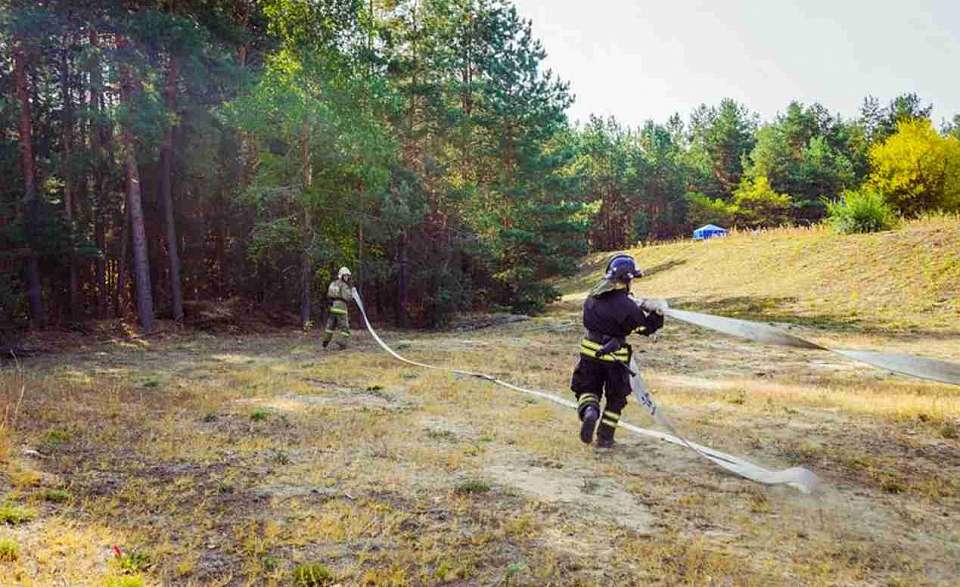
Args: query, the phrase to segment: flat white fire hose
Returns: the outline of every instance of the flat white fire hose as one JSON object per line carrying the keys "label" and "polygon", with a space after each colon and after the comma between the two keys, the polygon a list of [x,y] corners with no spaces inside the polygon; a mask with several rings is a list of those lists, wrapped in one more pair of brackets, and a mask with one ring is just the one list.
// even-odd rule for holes
{"label": "flat white fire hose", "polygon": [[668,308],[665,312],[666,316],[698,326],[733,336],[766,344],[832,352],[856,361],[865,363],[878,368],[913,377],[956,385],[960,385],[960,364],[941,360],[904,354],[879,353],[871,351],[829,348],[806,340],[767,324]]}
{"label": "flat white fire hose", "polygon": [[[786,485],[794,487],[805,493],[811,492],[817,483],[817,477],[810,471],[801,467],[795,467],[778,471],[766,469],[738,457],[690,442],[680,435],[654,402],[636,367],[632,357],[630,367],[635,375],[631,375],[631,385],[636,398],[662,426],[666,427],[671,433],[665,433],[638,427],[620,420],[619,426],[635,434],[659,439],[674,444],[687,447],[706,459],[726,470],[750,480],[769,485]],[[512,390],[541,398],[572,409],[577,409],[576,403],[547,392],[524,388],[499,379],[491,375],[453,368],[437,366],[410,360],[398,354],[383,341],[373,328],[366,314],[362,300],[357,290],[353,288],[353,295],[369,332],[376,342],[388,353],[401,362],[423,368],[448,372],[483,379]],[[679,311],[668,310],[674,314]],[[683,320],[679,315],[673,317]]]}

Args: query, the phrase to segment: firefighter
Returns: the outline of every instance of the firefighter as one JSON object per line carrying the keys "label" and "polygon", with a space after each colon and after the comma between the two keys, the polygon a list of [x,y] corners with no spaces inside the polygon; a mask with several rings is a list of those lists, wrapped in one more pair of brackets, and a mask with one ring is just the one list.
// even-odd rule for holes
{"label": "firefighter", "polygon": [[329,308],[329,313],[326,323],[322,346],[326,349],[336,333],[341,334],[336,343],[340,349],[345,349],[351,334],[349,326],[348,301],[352,299],[351,272],[347,267],[340,267],[337,279],[330,283],[327,293]]}
{"label": "firefighter", "polygon": [[[596,445],[600,448],[613,448],[614,434],[627,398],[631,392],[629,363],[631,358],[631,346],[625,342],[628,335],[637,333],[649,336],[662,327],[666,303],[662,300],[637,300],[630,293],[630,280],[642,276],[633,257],[619,253],[611,259],[606,268],[605,278],[592,289],[584,304],[583,321],[586,332],[581,341],[579,362],[572,376],[571,388],[578,401],[578,414],[581,424],[580,439],[590,445],[596,433]],[[601,412],[601,400],[606,401]]]}

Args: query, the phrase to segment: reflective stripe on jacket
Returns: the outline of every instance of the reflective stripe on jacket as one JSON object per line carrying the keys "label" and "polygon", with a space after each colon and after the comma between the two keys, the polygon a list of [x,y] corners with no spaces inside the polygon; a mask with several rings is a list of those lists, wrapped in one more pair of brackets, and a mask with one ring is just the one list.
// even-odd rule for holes
{"label": "reflective stripe on jacket", "polygon": [[609,362],[613,362],[619,360],[625,363],[629,362],[630,358],[630,346],[624,346],[611,354],[603,355],[598,357],[596,353],[604,346],[586,338],[581,338],[580,349],[581,354],[590,358],[596,359]]}
{"label": "reflective stripe on jacket", "polygon": [[348,314],[347,300],[351,299],[352,295],[350,286],[342,280],[338,279],[329,284],[327,294],[327,298],[332,300],[331,312],[337,314]]}

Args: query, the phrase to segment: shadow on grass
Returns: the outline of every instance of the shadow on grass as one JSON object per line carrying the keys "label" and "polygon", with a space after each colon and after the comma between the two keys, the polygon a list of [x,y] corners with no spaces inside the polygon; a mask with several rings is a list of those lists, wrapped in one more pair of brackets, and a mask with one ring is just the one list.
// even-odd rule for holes
{"label": "shadow on grass", "polygon": [[649,268],[644,268],[644,276],[649,277],[655,274],[665,272],[687,263],[687,260],[683,259],[677,260],[670,260],[659,264]]}
{"label": "shadow on grass", "polygon": [[825,313],[797,313],[795,309],[799,299],[793,296],[771,297],[749,296],[736,296],[720,298],[678,298],[671,304],[677,308],[735,318],[767,322],[777,322],[838,332],[882,335],[893,338],[906,338],[950,339],[960,336],[960,330],[940,330],[931,332],[919,327],[892,326],[884,323],[855,316],[847,316]]}

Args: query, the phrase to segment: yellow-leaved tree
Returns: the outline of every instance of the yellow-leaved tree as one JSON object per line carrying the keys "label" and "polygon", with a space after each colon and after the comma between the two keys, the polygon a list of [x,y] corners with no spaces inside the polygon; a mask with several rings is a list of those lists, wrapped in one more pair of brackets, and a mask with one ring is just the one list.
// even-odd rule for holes
{"label": "yellow-leaved tree", "polygon": [[938,133],[927,118],[902,121],[897,128],[897,132],[884,141],[872,147],[870,151],[871,174],[867,183],[882,194],[886,200],[906,216],[914,216],[926,210],[937,210],[952,211],[960,210],[960,140],[952,136],[945,137]]}
{"label": "yellow-leaved tree", "polygon": [[791,200],[788,195],[776,192],[765,175],[760,175],[754,178],[744,178],[734,193],[734,201],[736,213],[736,221],[738,225],[753,228],[775,227],[788,223],[790,218]]}

